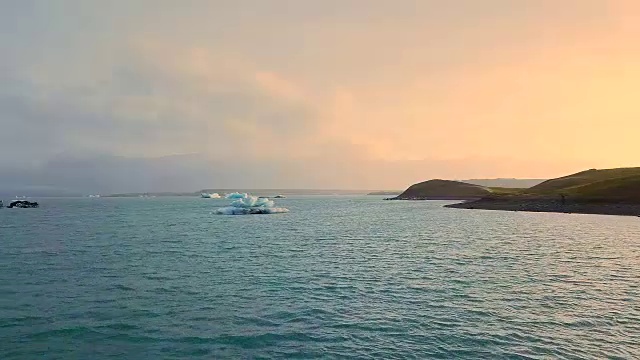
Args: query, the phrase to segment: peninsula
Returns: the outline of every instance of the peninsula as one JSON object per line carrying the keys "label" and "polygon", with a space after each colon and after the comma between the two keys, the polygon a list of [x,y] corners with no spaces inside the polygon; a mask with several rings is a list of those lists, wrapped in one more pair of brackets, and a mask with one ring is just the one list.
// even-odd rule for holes
{"label": "peninsula", "polygon": [[479,199],[445,206],[453,208],[517,211],[575,213],[640,216],[640,168],[618,168],[601,170],[593,169],[546,181],[526,189],[488,188],[490,194]]}
{"label": "peninsula", "polygon": [[593,169],[562,177],[545,181],[528,188],[487,187],[463,182],[437,179],[414,184],[398,196],[390,200],[466,200],[461,203],[444,205],[449,208],[540,212],[551,212],[597,214],[640,216],[640,167],[597,170]]}

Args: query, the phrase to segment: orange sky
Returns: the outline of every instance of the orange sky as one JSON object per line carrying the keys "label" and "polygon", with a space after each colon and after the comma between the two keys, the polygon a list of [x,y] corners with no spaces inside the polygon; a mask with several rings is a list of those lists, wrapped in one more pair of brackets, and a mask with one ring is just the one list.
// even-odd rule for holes
{"label": "orange sky", "polygon": [[[588,23],[548,24],[543,18],[529,24],[506,24],[491,32],[490,39],[476,33],[477,41],[491,43],[491,47],[461,50],[469,55],[467,60],[440,73],[431,68],[419,69],[411,66],[409,73],[399,67],[394,74],[405,82],[391,80],[387,86],[367,86],[338,90],[335,103],[337,123],[334,132],[344,132],[346,139],[369,146],[372,154],[389,160],[434,158],[503,157],[565,163],[582,165],[589,162],[598,167],[637,166],[640,149],[640,108],[637,97],[640,80],[640,24],[631,14],[638,14],[640,6],[621,7],[622,2],[611,1],[613,7],[593,24]],[[524,32],[525,25],[533,36],[518,43],[500,46],[497,33]],[[530,175],[533,169],[513,168],[513,175]],[[411,51],[419,52],[432,50],[418,46]]]}
{"label": "orange sky", "polygon": [[[0,44],[10,51],[0,74],[12,81],[1,95],[20,97],[30,88],[29,108],[57,116],[57,125],[9,119],[24,132],[42,132],[42,152],[34,148],[25,160],[44,159],[51,154],[96,152],[131,157],[150,157],[197,153],[222,161],[270,161],[282,177],[301,172],[300,164],[322,164],[326,185],[352,187],[365,182],[373,187],[401,187],[407,183],[429,177],[551,177],[584,169],[639,165],[640,106],[637,98],[640,76],[640,3],[634,1],[548,0],[364,1],[295,2],[282,0],[229,3],[191,0],[179,3],[144,1],[95,4],[62,1],[37,7],[9,9],[4,23],[12,35],[0,37]],[[13,136],[5,133],[0,139],[9,146]],[[18,23],[13,18],[31,20]]]}

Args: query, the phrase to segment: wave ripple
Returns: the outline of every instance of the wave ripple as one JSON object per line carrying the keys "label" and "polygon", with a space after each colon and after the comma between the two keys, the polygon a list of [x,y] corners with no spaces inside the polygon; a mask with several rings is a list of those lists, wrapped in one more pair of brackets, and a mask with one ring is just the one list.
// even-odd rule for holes
{"label": "wave ripple", "polygon": [[442,202],[382,202],[375,198],[319,197],[286,199],[292,211],[287,216],[241,217],[210,216],[212,203],[194,199],[128,199],[54,200],[36,212],[6,212],[0,225],[0,359],[83,358],[177,359],[246,358],[332,358],[391,359],[564,358],[569,359],[640,358],[640,242],[640,223],[634,218],[587,215],[476,212],[442,208]]}

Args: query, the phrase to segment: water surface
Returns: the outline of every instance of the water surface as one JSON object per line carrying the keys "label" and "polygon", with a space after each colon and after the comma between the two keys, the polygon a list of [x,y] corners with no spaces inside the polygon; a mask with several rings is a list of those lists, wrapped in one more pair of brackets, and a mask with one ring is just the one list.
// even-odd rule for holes
{"label": "water surface", "polygon": [[243,216],[211,215],[212,211],[227,201],[195,198],[111,199],[42,199],[40,209],[0,209],[0,359],[127,358],[131,359],[292,358],[457,358],[564,358],[569,359],[640,358],[640,218],[592,215],[500,212],[441,208],[447,202],[421,202],[381,201],[381,197],[315,197],[284,198],[277,203],[292,210],[286,214]]}

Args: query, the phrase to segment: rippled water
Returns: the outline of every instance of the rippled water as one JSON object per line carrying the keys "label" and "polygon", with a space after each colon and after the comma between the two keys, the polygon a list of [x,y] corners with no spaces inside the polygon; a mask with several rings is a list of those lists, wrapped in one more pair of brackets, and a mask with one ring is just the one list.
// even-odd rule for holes
{"label": "rippled water", "polygon": [[173,198],[137,199],[45,199],[40,209],[0,209],[0,359],[103,359],[109,357],[137,359],[248,358],[482,358],[640,358],[640,219],[631,217],[497,212],[441,208],[443,202],[386,202],[377,197],[308,197],[279,200],[292,212],[278,215],[224,216],[209,214],[225,200]]}

